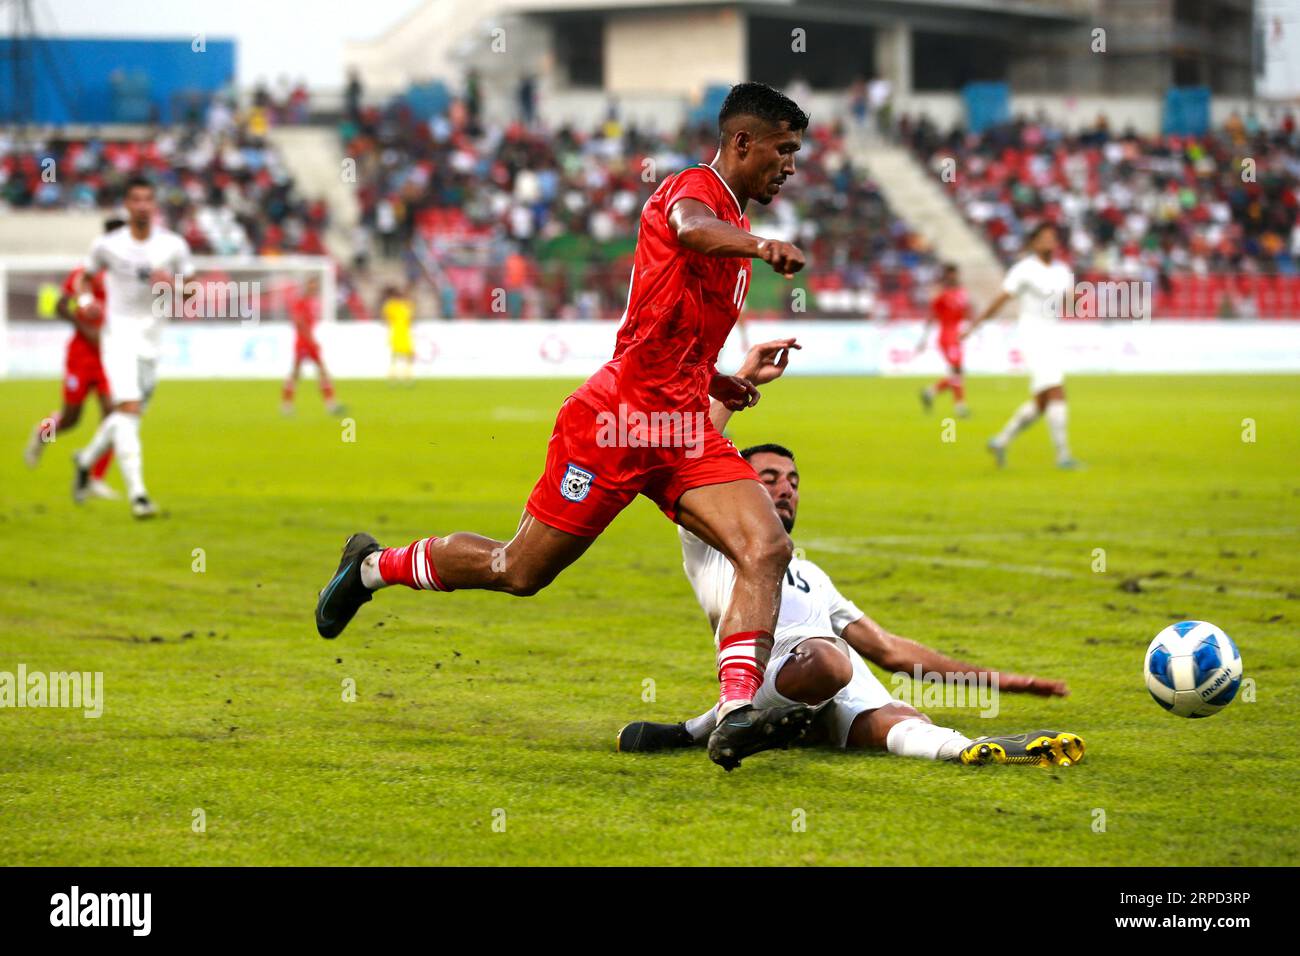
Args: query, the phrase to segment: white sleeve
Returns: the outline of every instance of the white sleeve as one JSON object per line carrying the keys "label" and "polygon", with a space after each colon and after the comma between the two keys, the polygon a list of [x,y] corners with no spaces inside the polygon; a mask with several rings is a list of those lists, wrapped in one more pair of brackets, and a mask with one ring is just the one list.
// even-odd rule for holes
{"label": "white sleeve", "polygon": [[837,590],[829,576],[818,568],[824,578],[827,591],[828,610],[834,634],[839,637],[847,626],[864,617],[864,613],[851,601],[845,597]]}
{"label": "white sleeve", "polygon": [[174,274],[188,277],[194,274],[194,266],[192,253],[187,241],[178,235],[177,240],[177,249],[175,253]]}
{"label": "white sleeve", "polygon": [[1023,265],[1027,260],[1022,260],[1011,267],[1008,271],[1004,279],[1002,286],[1002,291],[1012,296],[1018,295],[1023,282],[1024,270]]}
{"label": "white sleeve", "polygon": [[96,274],[107,268],[108,262],[104,246],[105,237],[101,235],[93,241],[84,263],[84,271],[88,276]]}

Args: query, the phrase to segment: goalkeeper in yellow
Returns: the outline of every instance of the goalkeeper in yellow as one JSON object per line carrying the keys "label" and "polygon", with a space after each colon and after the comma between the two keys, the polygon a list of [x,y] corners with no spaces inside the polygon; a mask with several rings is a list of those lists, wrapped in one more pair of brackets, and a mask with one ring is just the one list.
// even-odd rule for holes
{"label": "goalkeeper in yellow", "polygon": [[409,294],[390,285],[385,291],[381,311],[381,315],[389,330],[390,363],[389,378],[393,381],[411,381],[413,377],[414,349],[412,332],[413,304]]}

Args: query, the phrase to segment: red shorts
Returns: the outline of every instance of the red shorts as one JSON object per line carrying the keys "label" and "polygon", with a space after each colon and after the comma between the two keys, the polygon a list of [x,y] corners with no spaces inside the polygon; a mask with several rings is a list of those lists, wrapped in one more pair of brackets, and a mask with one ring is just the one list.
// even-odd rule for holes
{"label": "red shorts", "polygon": [[318,342],[313,338],[296,337],[294,350],[296,363],[309,359],[319,367],[321,363],[320,347]]}
{"label": "red shorts", "polygon": [[569,397],[560,408],[549,444],[544,472],[535,485],[525,506],[530,514],[551,527],[583,537],[596,537],[640,493],[654,502],[670,520],[676,520],[676,505],[682,494],[692,488],[744,479],[758,480],[754,470],[739,454],[733,443],[718,432],[705,413],[685,413],[691,424],[681,428],[674,447],[630,447],[634,442],[622,436],[612,412],[598,412],[577,398]]}
{"label": "red shorts", "polygon": [[98,349],[78,336],[74,336],[67,348],[63,381],[63,400],[65,405],[79,405],[84,402],[88,393],[92,390],[98,391],[101,396],[109,396],[109,386],[101,361]]}
{"label": "red shorts", "polygon": [[958,369],[963,365],[963,345],[961,339],[941,339],[938,344],[941,353],[951,368]]}

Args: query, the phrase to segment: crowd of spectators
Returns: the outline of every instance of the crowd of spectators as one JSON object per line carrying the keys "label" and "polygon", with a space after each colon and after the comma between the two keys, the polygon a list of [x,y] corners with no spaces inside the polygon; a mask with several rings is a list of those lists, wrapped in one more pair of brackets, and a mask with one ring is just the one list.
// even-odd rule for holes
{"label": "crowd of spectators", "polygon": [[[484,124],[469,97],[451,100],[447,109],[423,119],[401,100],[384,109],[360,108],[341,127],[346,153],[356,164],[361,221],[354,245],[362,268],[373,255],[405,257],[412,280],[428,278],[438,287],[445,314],[490,314],[493,289],[506,289],[505,314],[526,317],[618,318],[623,308],[641,207],[666,176],[716,155],[717,133],[712,124],[686,125],[663,134],[622,121],[615,105],[596,129],[547,128],[537,123]],[[850,164],[841,127],[816,124],[807,134],[791,186],[770,209],[751,204],[749,215],[763,234],[800,243],[810,253],[811,270],[801,281],[812,293],[810,311],[817,310],[819,293],[859,292],[877,306],[922,282],[933,261],[920,238],[889,210],[876,187]],[[757,275],[747,312],[790,311],[790,298],[779,283],[763,287]],[[854,300],[830,295],[847,312],[857,311]]]}
{"label": "crowd of spectators", "polygon": [[1040,220],[1058,224],[1076,270],[1142,277],[1224,274],[1300,275],[1300,143],[1293,115],[1287,114],[1270,130],[1255,116],[1232,115],[1224,126],[1202,136],[1139,136],[1130,130],[1115,134],[1102,116],[1088,129],[1073,135],[1044,120],[1023,119],[976,134],[958,129],[942,132],[931,123],[906,117],[897,125],[900,138],[946,183],[952,199],[1007,263],[1015,256],[1027,231]]}
{"label": "crowd of spectators", "polygon": [[300,196],[279,152],[270,145],[255,109],[239,114],[220,97],[211,104],[201,122],[159,127],[147,138],[115,139],[109,135],[70,139],[58,136],[19,142],[0,133],[0,207],[23,209],[109,208],[121,200],[123,184],[133,175],[144,174],[156,184],[159,205],[171,227],[183,235],[196,253],[222,255],[322,254],[329,211],[321,200]]}

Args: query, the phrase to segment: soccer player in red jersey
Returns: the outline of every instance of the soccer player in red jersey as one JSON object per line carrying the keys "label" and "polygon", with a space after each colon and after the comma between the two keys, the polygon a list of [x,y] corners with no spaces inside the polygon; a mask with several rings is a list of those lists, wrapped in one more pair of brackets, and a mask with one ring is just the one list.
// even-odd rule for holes
{"label": "soccer player in red jersey", "polygon": [[[79,294],[84,267],[77,267],[66,277],[56,308],[57,314],[72,324],[74,333],[67,346],[63,379],[63,407],[34,425],[23,459],[29,468],[35,468],[47,444],[53,442],[60,433],[73,429],[79,422],[85,400],[92,390],[97,394],[103,418],[111,409],[108,384],[100,359],[100,332],[103,324],[106,297],[102,276],[89,276],[90,290]],[[96,461],[91,469],[87,492],[90,496],[113,500],[121,496],[102,479],[111,465],[113,453],[110,447]],[[104,222],[104,232],[110,232],[125,225],[125,218],[111,217]]]}
{"label": "soccer player in red jersey", "polygon": [[939,326],[938,347],[949,367],[949,374],[921,391],[921,401],[926,411],[931,410],[936,395],[950,388],[953,394],[956,414],[965,418],[969,413],[964,400],[962,324],[968,318],[970,307],[968,294],[961,285],[957,265],[948,262],[943,268],[941,289],[932,302],[932,312],[925,322],[917,352],[923,351],[928,341],[931,326],[936,320]]}
{"label": "soccer player in red jersey", "polygon": [[321,636],[335,638],[375,589],[394,584],[431,590],[488,589],[524,596],[535,594],[580,557],[621,510],[643,493],[671,519],[725,555],[737,572],[730,600],[717,628],[720,693],[718,725],[709,740],[709,758],[729,770],[750,754],[786,744],[805,731],[813,715],[805,704],[756,709],[751,702],[761,682],[780,605],[780,582],[794,550],[772,502],[751,467],[709,421],[710,396],[734,411],[752,406],[760,396],[750,381],[717,372],[716,359],[739,314],[749,287],[752,259],[761,259],[787,279],[804,267],[804,254],[793,245],[751,234],[745,212],[747,202],[770,203],[790,175],[809,119],[790,98],[760,83],[733,86],[719,113],[720,146],[715,159],[667,177],[643,207],[627,305],[612,358],[565,401],[558,412],[543,471],[530,496],[514,537],[507,543],[467,532],[419,539],[402,548],[383,548],[368,533],[348,538],[337,571],[319,594],[315,620]]}
{"label": "soccer player in red jersey", "polygon": [[295,330],[294,361],[289,375],[284,384],[282,392],[282,410],[285,415],[292,415],[295,389],[304,361],[310,361],[315,364],[318,371],[320,391],[328,412],[333,415],[342,414],[343,408],[336,400],[333,385],[321,355],[320,345],[315,336],[315,327],[319,319],[319,280],[314,277],[308,279],[301,291],[295,290],[291,293],[288,304],[288,311]]}

